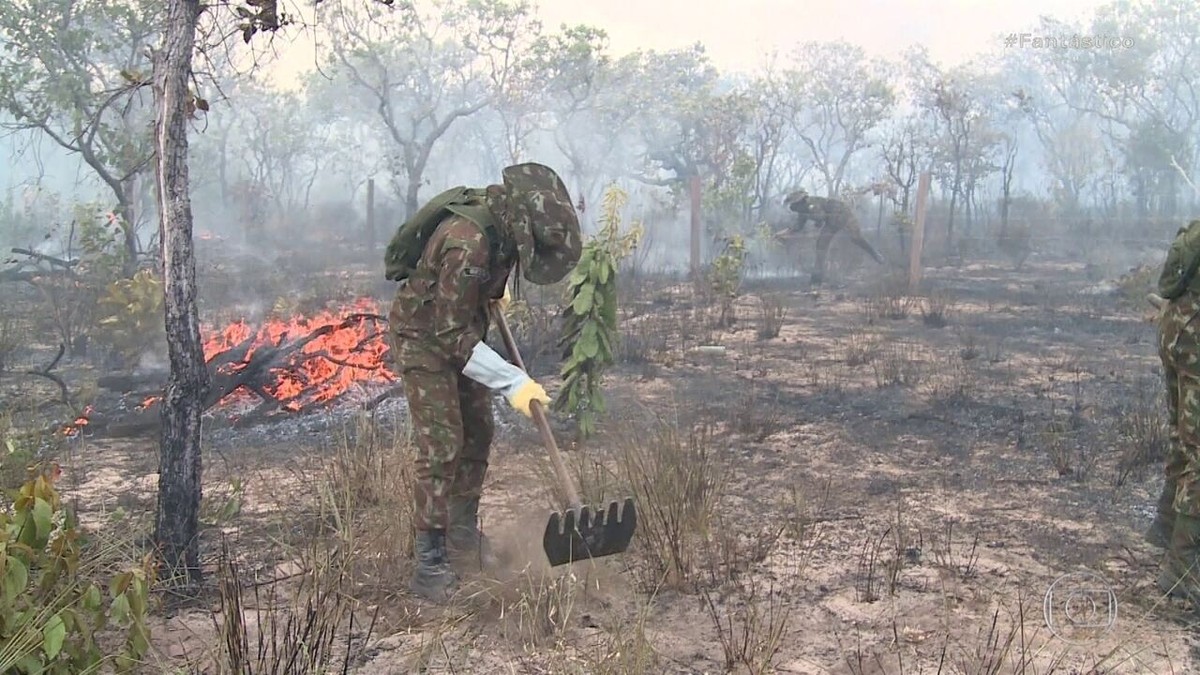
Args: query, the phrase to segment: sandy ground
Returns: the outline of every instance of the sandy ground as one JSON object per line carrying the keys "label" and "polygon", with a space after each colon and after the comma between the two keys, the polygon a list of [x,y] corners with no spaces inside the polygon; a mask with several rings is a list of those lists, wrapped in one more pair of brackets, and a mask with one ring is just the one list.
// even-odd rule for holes
{"label": "sandy ground", "polygon": [[[404,535],[383,523],[362,550],[401,559],[357,586],[362,603],[353,630],[352,673],[560,673],[809,673],[1195,673],[1192,618],[1152,586],[1160,553],[1142,541],[1162,480],[1154,452],[1161,444],[1160,382],[1153,332],[1142,307],[1100,292],[1082,265],[1033,258],[1018,272],[1002,261],[928,270],[923,300],[885,292],[860,269],[840,285],[814,290],[792,278],[748,285],[738,303],[738,323],[718,330],[702,323],[682,290],[648,283],[625,307],[626,357],[606,381],[609,407],[595,438],[577,446],[566,432],[559,435],[591,501],[615,498],[629,487],[600,486],[598,465],[619,472],[634,445],[662,457],[656,430],[675,428],[693,453],[675,469],[706,495],[660,487],[659,503],[638,505],[643,524],[627,554],[549,570],[538,543],[552,500],[548,469],[534,429],[498,402],[498,432],[484,502],[484,527],[508,561],[503,568],[469,576],[460,598],[444,609],[421,605],[405,593]],[[247,582],[304,570],[303,546],[331,515],[319,513],[316,480],[332,457],[346,411],[208,435],[206,458],[206,558],[214,570],[224,532]],[[130,529],[144,529],[154,505],[154,440],[85,438],[70,448],[67,489],[92,524],[124,515]],[[215,644],[215,596],[156,617],[157,672],[203,654]],[[668,503],[699,504],[681,529],[683,573],[666,573],[657,564]],[[763,298],[787,307],[778,337],[758,336]],[[403,401],[391,401],[376,412],[382,426],[404,419]],[[239,485],[238,514],[222,519],[216,515]],[[930,316],[928,296],[949,304],[942,318]],[[722,354],[697,353],[699,343],[725,346]],[[363,626],[378,609],[378,619],[368,639]],[[904,316],[880,316],[908,302]]]}

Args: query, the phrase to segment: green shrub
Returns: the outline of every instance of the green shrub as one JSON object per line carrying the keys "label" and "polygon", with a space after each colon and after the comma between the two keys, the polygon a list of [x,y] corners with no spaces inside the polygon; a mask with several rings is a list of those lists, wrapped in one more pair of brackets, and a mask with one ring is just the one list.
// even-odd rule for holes
{"label": "green shrub", "polygon": [[[69,509],[65,509],[53,484],[60,473],[57,464],[35,469],[0,517],[0,673],[52,675],[97,672],[102,664],[111,664],[118,673],[132,672],[149,650],[149,634],[146,624],[148,594],[153,572],[150,557],[139,567],[115,574],[104,588],[93,580],[108,557],[87,540]],[[119,629],[125,635],[118,648],[104,650],[98,640],[100,632]]]}
{"label": "green shrub", "polygon": [[140,355],[165,339],[163,305],[164,299],[162,282],[151,270],[141,270],[131,278],[117,280],[108,285],[105,295],[100,299],[98,307],[99,317],[94,335],[97,341],[112,350],[126,366],[134,365]]}

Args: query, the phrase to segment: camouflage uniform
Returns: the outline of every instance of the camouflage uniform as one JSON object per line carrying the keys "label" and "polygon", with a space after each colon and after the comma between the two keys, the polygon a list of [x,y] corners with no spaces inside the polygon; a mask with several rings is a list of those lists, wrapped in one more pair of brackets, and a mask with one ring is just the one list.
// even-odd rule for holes
{"label": "camouflage uniform", "polygon": [[846,231],[852,242],[868,253],[877,262],[882,264],[886,261],[863,236],[858,221],[853,212],[844,202],[832,199],[810,196],[802,190],[791,192],[784,202],[798,216],[788,229],[797,232],[802,230],[811,219],[819,231],[816,247],[816,267],[810,278],[813,285],[822,283],[826,271],[828,251],[835,236],[841,231]]}
{"label": "camouflage uniform", "polygon": [[[1169,443],[1166,461],[1164,490],[1159,502],[1155,525],[1149,534],[1152,541],[1161,535],[1166,548],[1158,583],[1161,591],[1188,598],[1200,609],[1200,570],[1196,567],[1200,558],[1200,277],[1193,277],[1182,294],[1169,300],[1158,317],[1159,353],[1164,371],[1169,429]],[[1160,279],[1160,288],[1164,287],[1170,274],[1178,275],[1178,270],[1170,271],[1170,260]],[[1200,227],[1200,221],[1193,221],[1191,227]]]}
{"label": "camouflage uniform", "polygon": [[[1180,390],[1180,379],[1178,361],[1195,360],[1195,337],[1189,333],[1187,314],[1196,301],[1192,294],[1187,294],[1173,303],[1167,305],[1159,316],[1158,353],[1163,366],[1167,408],[1168,440],[1164,470],[1164,484],[1157,503],[1154,521],[1147,533],[1147,539],[1154,545],[1168,549],[1177,511],[1176,502],[1180,495],[1180,478],[1188,464],[1181,441],[1179,404]],[[1189,357],[1186,351],[1190,346],[1193,356]]]}
{"label": "camouflage uniform", "polygon": [[1200,322],[1196,319],[1200,311],[1200,291],[1189,290],[1166,306],[1159,320],[1159,355],[1163,365],[1168,407],[1169,443],[1166,465],[1166,481],[1172,489],[1171,507],[1174,512],[1200,516]]}
{"label": "camouflage uniform", "polygon": [[454,583],[442,541],[448,531],[452,550],[458,533],[479,540],[476,517],[494,433],[491,389],[463,373],[484,340],[489,326],[489,302],[503,297],[512,269],[520,269],[525,279],[536,284],[556,283],[573,268],[581,252],[581,237],[572,202],[561,181],[549,168],[534,163],[505,168],[503,185],[488,186],[485,204],[445,218],[425,244],[419,263],[398,289],[390,313],[390,347],[405,389],[416,444],[414,497],[418,568],[412,587],[424,596],[436,599]]}

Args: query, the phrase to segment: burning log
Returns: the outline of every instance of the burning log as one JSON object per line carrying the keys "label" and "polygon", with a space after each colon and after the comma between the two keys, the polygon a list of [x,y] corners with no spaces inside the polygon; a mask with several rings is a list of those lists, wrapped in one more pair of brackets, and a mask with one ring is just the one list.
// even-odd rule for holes
{"label": "burning log", "polygon": [[[210,380],[209,392],[203,403],[205,410],[256,397],[260,404],[235,422],[240,427],[265,419],[276,412],[303,413],[331,404],[359,384],[394,382],[395,378],[386,366],[387,345],[383,338],[385,328],[372,328],[380,324],[386,325],[387,319],[374,311],[369,300],[357,302],[354,312],[344,316],[325,313],[311,319],[301,317],[286,321],[271,321],[255,332],[243,322],[238,322],[216,333],[204,343]],[[124,416],[93,414],[88,417],[88,431],[117,435],[135,435],[157,429],[159,422],[158,402],[161,396],[151,395]],[[117,388],[128,384],[127,390],[150,385],[145,376],[120,376],[103,377],[104,386]],[[160,379],[154,391],[162,392]],[[300,331],[303,336],[292,339]]]}

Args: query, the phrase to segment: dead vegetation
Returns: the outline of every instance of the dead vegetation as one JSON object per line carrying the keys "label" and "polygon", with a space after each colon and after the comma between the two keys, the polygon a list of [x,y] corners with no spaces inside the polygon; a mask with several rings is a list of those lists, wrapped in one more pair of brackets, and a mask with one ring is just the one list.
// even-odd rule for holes
{"label": "dead vegetation", "polygon": [[787,308],[782,298],[776,294],[764,294],[759,297],[760,305],[760,322],[756,333],[760,339],[772,339],[778,337],[782,329],[787,313]]}
{"label": "dead vegetation", "polygon": [[952,298],[946,292],[933,292],[922,298],[921,307],[921,315],[924,324],[932,328],[942,328],[950,324],[950,315],[954,305]]}
{"label": "dead vegetation", "polygon": [[[1158,650],[1174,665],[1187,659],[1163,609],[1146,610],[1145,631],[1072,652],[1049,634],[1035,606],[1052,578],[1080,563],[1074,548],[1045,543],[1045,534],[1104,517],[1107,535],[1075,546],[1092,561],[1123,548],[1141,526],[1127,515],[1153,494],[1166,439],[1153,351],[1132,339],[1146,324],[1108,322],[1117,310],[1101,304],[1078,315],[1103,326],[1106,352],[1066,348],[1092,335],[1052,314],[1079,297],[1065,291],[1048,300],[990,291],[984,299],[931,283],[932,291],[912,297],[893,284],[870,282],[839,295],[815,296],[782,290],[739,292],[724,312],[693,297],[685,284],[644,275],[640,288],[623,290],[616,370],[606,386],[613,402],[595,439],[574,448],[569,457],[588,504],[634,496],[641,516],[633,548],[622,556],[550,570],[528,550],[545,520],[518,529],[530,501],[561,507],[535,435],[502,407],[483,514],[484,530],[511,553],[511,565],[484,575],[467,560],[465,586],[449,607],[433,610],[411,599],[403,588],[412,569],[411,444],[403,410],[380,406],[338,418],[315,437],[223,436],[206,487],[206,537],[227,536],[228,547],[211,553],[212,612],[191,614],[191,636],[176,643],[163,637],[157,662],[198,672],[532,672],[624,674],[655,672],[1067,673],[1107,662],[1109,672],[1160,672],[1166,661],[1118,655],[1156,630],[1167,636]],[[552,388],[557,336],[552,291],[539,289],[512,310],[520,346]],[[112,478],[103,452],[75,449],[72,490],[85,492]],[[1139,553],[1142,567],[1103,569],[1131,606],[1139,604],[1150,554]],[[21,431],[19,447],[31,457],[65,453],[64,447]],[[17,369],[37,364],[20,340],[9,340]],[[23,334],[23,324],[4,322],[0,335]],[[144,495],[122,501],[128,508],[149,502]]]}
{"label": "dead vegetation", "polygon": [[639,530],[632,556],[636,561],[630,566],[642,590],[695,588],[713,539],[717,533],[717,510],[728,486],[728,475],[711,429],[703,426],[684,429],[660,420],[648,433],[629,434],[621,443],[617,462],[619,487],[627,486],[639,507]]}
{"label": "dead vegetation", "polygon": [[894,321],[906,319],[921,302],[918,298],[907,293],[907,280],[897,277],[879,281],[874,284],[874,291],[861,298],[859,308],[867,324],[873,324],[882,319]]}

